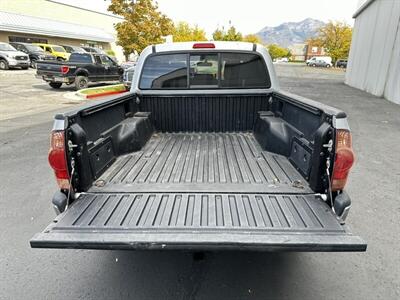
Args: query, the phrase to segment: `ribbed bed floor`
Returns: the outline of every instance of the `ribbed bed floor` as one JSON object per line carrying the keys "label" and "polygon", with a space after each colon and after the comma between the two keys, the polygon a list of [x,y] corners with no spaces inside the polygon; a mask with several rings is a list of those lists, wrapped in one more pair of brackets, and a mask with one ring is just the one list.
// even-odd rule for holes
{"label": "ribbed bed floor", "polygon": [[[133,186],[146,186],[147,191],[151,190],[148,184],[152,184],[156,191],[161,191],[165,188],[170,188],[180,191],[190,190],[222,192],[220,189],[234,191],[248,191],[254,189],[258,193],[260,187],[295,187],[298,193],[300,188],[307,190],[307,184],[304,179],[291,164],[286,157],[263,151],[251,132],[236,132],[232,133],[155,133],[141,151],[122,156],[98,179],[93,189],[110,189],[112,185],[118,185],[119,193],[123,187],[128,188]],[[284,192],[291,192],[286,188]]]}

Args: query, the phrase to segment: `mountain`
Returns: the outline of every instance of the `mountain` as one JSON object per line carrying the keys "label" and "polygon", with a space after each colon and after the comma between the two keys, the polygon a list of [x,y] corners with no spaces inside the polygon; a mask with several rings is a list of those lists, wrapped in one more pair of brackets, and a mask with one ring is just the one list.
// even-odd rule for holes
{"label": "mountain", "polygon": [[277,44],[283,47],[287,47],[293,44],[298,43],[302,43],[309,38],[316,36],[319,28],[326,24],[322,21],[310,18],[304,20],[299,22],[287,22],[275,27],[265,27],[259,31],[256,35],[261,38],[262,42],[266,44]]}

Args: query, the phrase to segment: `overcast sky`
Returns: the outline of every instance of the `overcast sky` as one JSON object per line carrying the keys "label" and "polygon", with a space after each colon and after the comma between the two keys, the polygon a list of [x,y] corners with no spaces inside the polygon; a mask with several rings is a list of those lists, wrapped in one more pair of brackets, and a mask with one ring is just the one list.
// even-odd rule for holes
{"label": "overcast sky", "polygon": [[[228,26],[230,20],[240,32],[245,34],[254,33],[266,26],[276,26],[284,22],[297,22],[309,17],[324,21],[335,20],[344,21],[353,26],[353,21],[352,16],[358,6],[363,0],[247,0],[243,1],[233,0],[157,0],[160,10],[175,21],[185,21],[192,24],[196,24],[205,29],[209,35],[214,31],[217,26]],[[93,0],[89,1],[77,0],[57,0],[63,2],[95,10],[106,12],[109,0]]]}
{"label": "overcast sky", "polygon": [[209,34],[218,26],[227,26],[230,20],[238,30],[245,34],[254,33],[266,26],[276,26],[284,22],[299,21],[309,17],[324,21],[335,20],[345,21],[353,26],[352,16],[359,0],[250,0],[239,1],[231,0],[158,0],[159,8],[171,18],[174,20],[182,20],[197,24],[205,29]]}

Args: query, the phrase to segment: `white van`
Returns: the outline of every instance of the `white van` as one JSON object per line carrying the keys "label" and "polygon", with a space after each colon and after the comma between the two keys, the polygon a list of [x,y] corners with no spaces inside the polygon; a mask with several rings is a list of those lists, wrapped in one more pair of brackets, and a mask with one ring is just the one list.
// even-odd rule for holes
{"label": "white van", "polygon": [[327,64],[331,66],[332,66],[332,58],[328,56],[314,56],[306,61],[307,66],[308,65],[312,65],[312,64],[317,62],[318,61],[323,61]]}

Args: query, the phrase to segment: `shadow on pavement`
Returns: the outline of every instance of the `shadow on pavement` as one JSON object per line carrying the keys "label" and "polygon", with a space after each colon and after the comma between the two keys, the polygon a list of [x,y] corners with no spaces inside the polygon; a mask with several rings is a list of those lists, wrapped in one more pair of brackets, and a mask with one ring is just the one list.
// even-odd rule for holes
{"label": "shadow on pavement", "polygon": [[[293,269],[301,269],[301,253],[261,253],[239,252],[209,252],[197,254],[186,252],[151,252],[110,251],[99,260],[96,269],[101,271],[87,281],[78,280],[81,290],[85,290],[88,286],[97,287],[103,286],[106,290],[109,298],[113,294],[116,298],[125,299],[129,298],[142,299],[262,299],[282,299],[292,287],[287,285],[294,279],[287,280],[291,275]],[[103,296],[99,291],[87,292],[92,295]]]}

